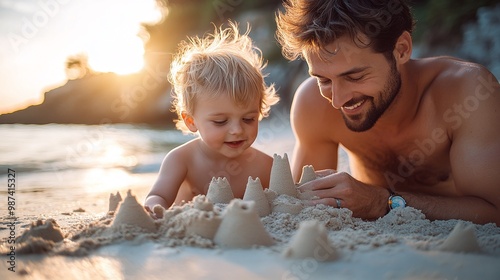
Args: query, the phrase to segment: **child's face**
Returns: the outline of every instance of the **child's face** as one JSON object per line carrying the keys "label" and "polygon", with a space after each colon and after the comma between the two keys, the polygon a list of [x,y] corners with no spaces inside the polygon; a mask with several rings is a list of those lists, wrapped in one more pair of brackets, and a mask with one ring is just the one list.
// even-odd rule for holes
{"label": "child's face", "polygon": [[260,100],[256,99],[248,104],[238,106],[227,96],[222,95],[214,98],[203,96],[197,99],[195,111],[193,115],[193,122],[195,129],[199,131],[200,136],[203,141],[210,149],[223,155],[229,158],[233,158],[242,154],[246,149],[250,147],[257,137],[258,131]]}

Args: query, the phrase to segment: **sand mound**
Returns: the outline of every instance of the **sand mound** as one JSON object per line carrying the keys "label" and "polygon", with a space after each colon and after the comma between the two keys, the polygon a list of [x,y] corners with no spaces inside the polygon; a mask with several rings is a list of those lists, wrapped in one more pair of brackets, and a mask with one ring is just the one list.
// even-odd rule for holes
{"label": "sand mound", "polygon": [[44,220],[39,220],[31,225],[30,229],[24,232],[20,237],[18,241],[20,243],[25,242],[32,238],[39,238],[47,241],[58,242],[62,241],[64,238],[63,234],[59,226],[55,220],[51,219]]}
{"label": "sand mound", "polygon": [[292,238],[287,248],[283,252],[283,256],[293,258],[299,258],[303,259],[310,258],[320,261],[331,261],[339,258],[338,254],[334,248],[333,248],[328,240],[328,234],[325,226],[316,220],[301,221],[298,231]]}
{"label": "sand mound", "polygon": [[17,253],[22,254],[36,254],[50,252],[56,245],[58,243],[64,240],[64,235],[56,221],[53,219],[42,220],[40,219],[35,222],[31,224],[30,228],[24,232],[16,241],[17,245]]}
{"label": "sand mound", "polygon": [[454,228],[450,233],[444,242],[437,248],[440,250],[461,253],[459,252],[468,253],[478,253],[482,251],[477,241],[475,233],[475,229],[473,225],[468,225],[463,222],[458,222]]}
{"label": "sand mound", "polygon": [[124,200],[119,206],[119,208],[116,217],[113,222],[113,227],[119,227],[123,225],[136,226],[142,228],[151,232],[157,230],[153,220],[150,216],[145,210],[143,206],[139,204],[135,196],[131,195],[131,191],[128,191],[127,196]]}
{"label": "sand mound", "polygon": [[252,201],[244,201],[234,198],[228,206],[224,214],[222,222],[214,238],[215,243],[223,247],[242,248],[249,248],[255,245],[266,246],[271,246],[274,242],[264,227],[255,208],[255,203]]}

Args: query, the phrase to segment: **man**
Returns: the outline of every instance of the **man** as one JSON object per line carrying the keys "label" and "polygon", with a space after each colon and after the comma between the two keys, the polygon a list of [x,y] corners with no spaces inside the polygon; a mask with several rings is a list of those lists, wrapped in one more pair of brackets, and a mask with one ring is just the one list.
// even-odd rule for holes
{"label": "man", "polygon": [[[419,209],[430,219],[461,219],[479,223],[500,223],[500,86],[494,76],[482,66],[448,57],[411,59],[413,20],[408,6],[401,0],[372,1],[350,0],[285,0],[285,10],[277,15],[277,36],[282,46],[284,55],[291,60],[301,57],[306,60],[312,77],[303,82],[296,92],[291,113],[292,126],[297,140],[292,163],[293,176],[298,180],[303,165],[312,165],[321,178],[301,186],[301,191],[313,198],[311,204],[321,203],[350,209],[354,216],[366,219],[375,219],[384,215],[393,208],[409,206]],[[339,144],[344,147],[349,157],[351,174],[336,172]]]}

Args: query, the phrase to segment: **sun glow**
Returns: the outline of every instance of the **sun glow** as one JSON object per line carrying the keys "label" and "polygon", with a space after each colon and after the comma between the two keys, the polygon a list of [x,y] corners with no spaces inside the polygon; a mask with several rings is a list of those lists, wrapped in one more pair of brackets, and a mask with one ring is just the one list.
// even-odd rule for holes
{"label": "sun glow", "polygon": [[108,192],[112,192],[124,190],[130,187],[132,180],[131,176],[125,171],[121,169],[115,168],[106,169],[100,168],[94,168],[88,170],[85,175],[83,179],[83,183],[87,186],[86,191],[89,193]]}
{"label": "sun glow", "polygon": [[143,68],[144,64],[143,56],[144,52],[143,43],[141,39],[137,37],[135,38],[122,36],[124,37],[105,41],[98,44],[89,46],[86,52],[89,58],[89,64],[92,69],[99,72],[113,72],[117,74],[128,74],[137,72]]}
{"label": "sun glow", "polygon": [[138,36],[141,32],[141,23],[147,22],[152,23],[159,21],[161,18],[161,14],[155,5],[155,1],[137,1],[130,0],[121,2],[113,1],[100,1],[97,8],[95,5],[87,5],[82,8],[89,9],[88,13],[93,15],[91,21],[84,23],[86,26],[86,31],[82,36],[85,40],[82,45],[82,52],[87,54],[89,60],[89,64],[92,69],[99,72],[113,72],[119,74],[127,74],[138,72],[144,65],[144,41]]}
{"label": "sun glow", "polygon": [[0,0],[1,11],[0,22],[0,81],[3,90],[0,94],[0,114],[43,101],[40,94],[50,89],[64,84],[68,77],[65,65],[68,58],[80,54],[85,54],[92,69],[98,72],[114,72],[118,74],[128,74],[140,71],[144,63],[144,45],[147,34],[141,28],[141,23],[155,24],[161,20],[162,14],[155,0],[110,0],[90,1],[80,0],[76,1]]}

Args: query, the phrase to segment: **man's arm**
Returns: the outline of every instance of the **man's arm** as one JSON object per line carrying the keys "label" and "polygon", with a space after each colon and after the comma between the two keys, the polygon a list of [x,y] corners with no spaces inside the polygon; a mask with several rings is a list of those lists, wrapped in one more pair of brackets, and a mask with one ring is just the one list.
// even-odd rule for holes
{"label": "man's arm", "polygon": [[303,165],[313,165],[315,169],[337,169],[337,160],[338,144],[331,139],[332,123],[331,117],[334,110],[326,99],[320,95],[319,89],[315,78],[309,78],[300,85],[295,94],[291,110],[291,122],[296,141],[293,153],[291,168],[296,183],[300,178],[302,171]]}

